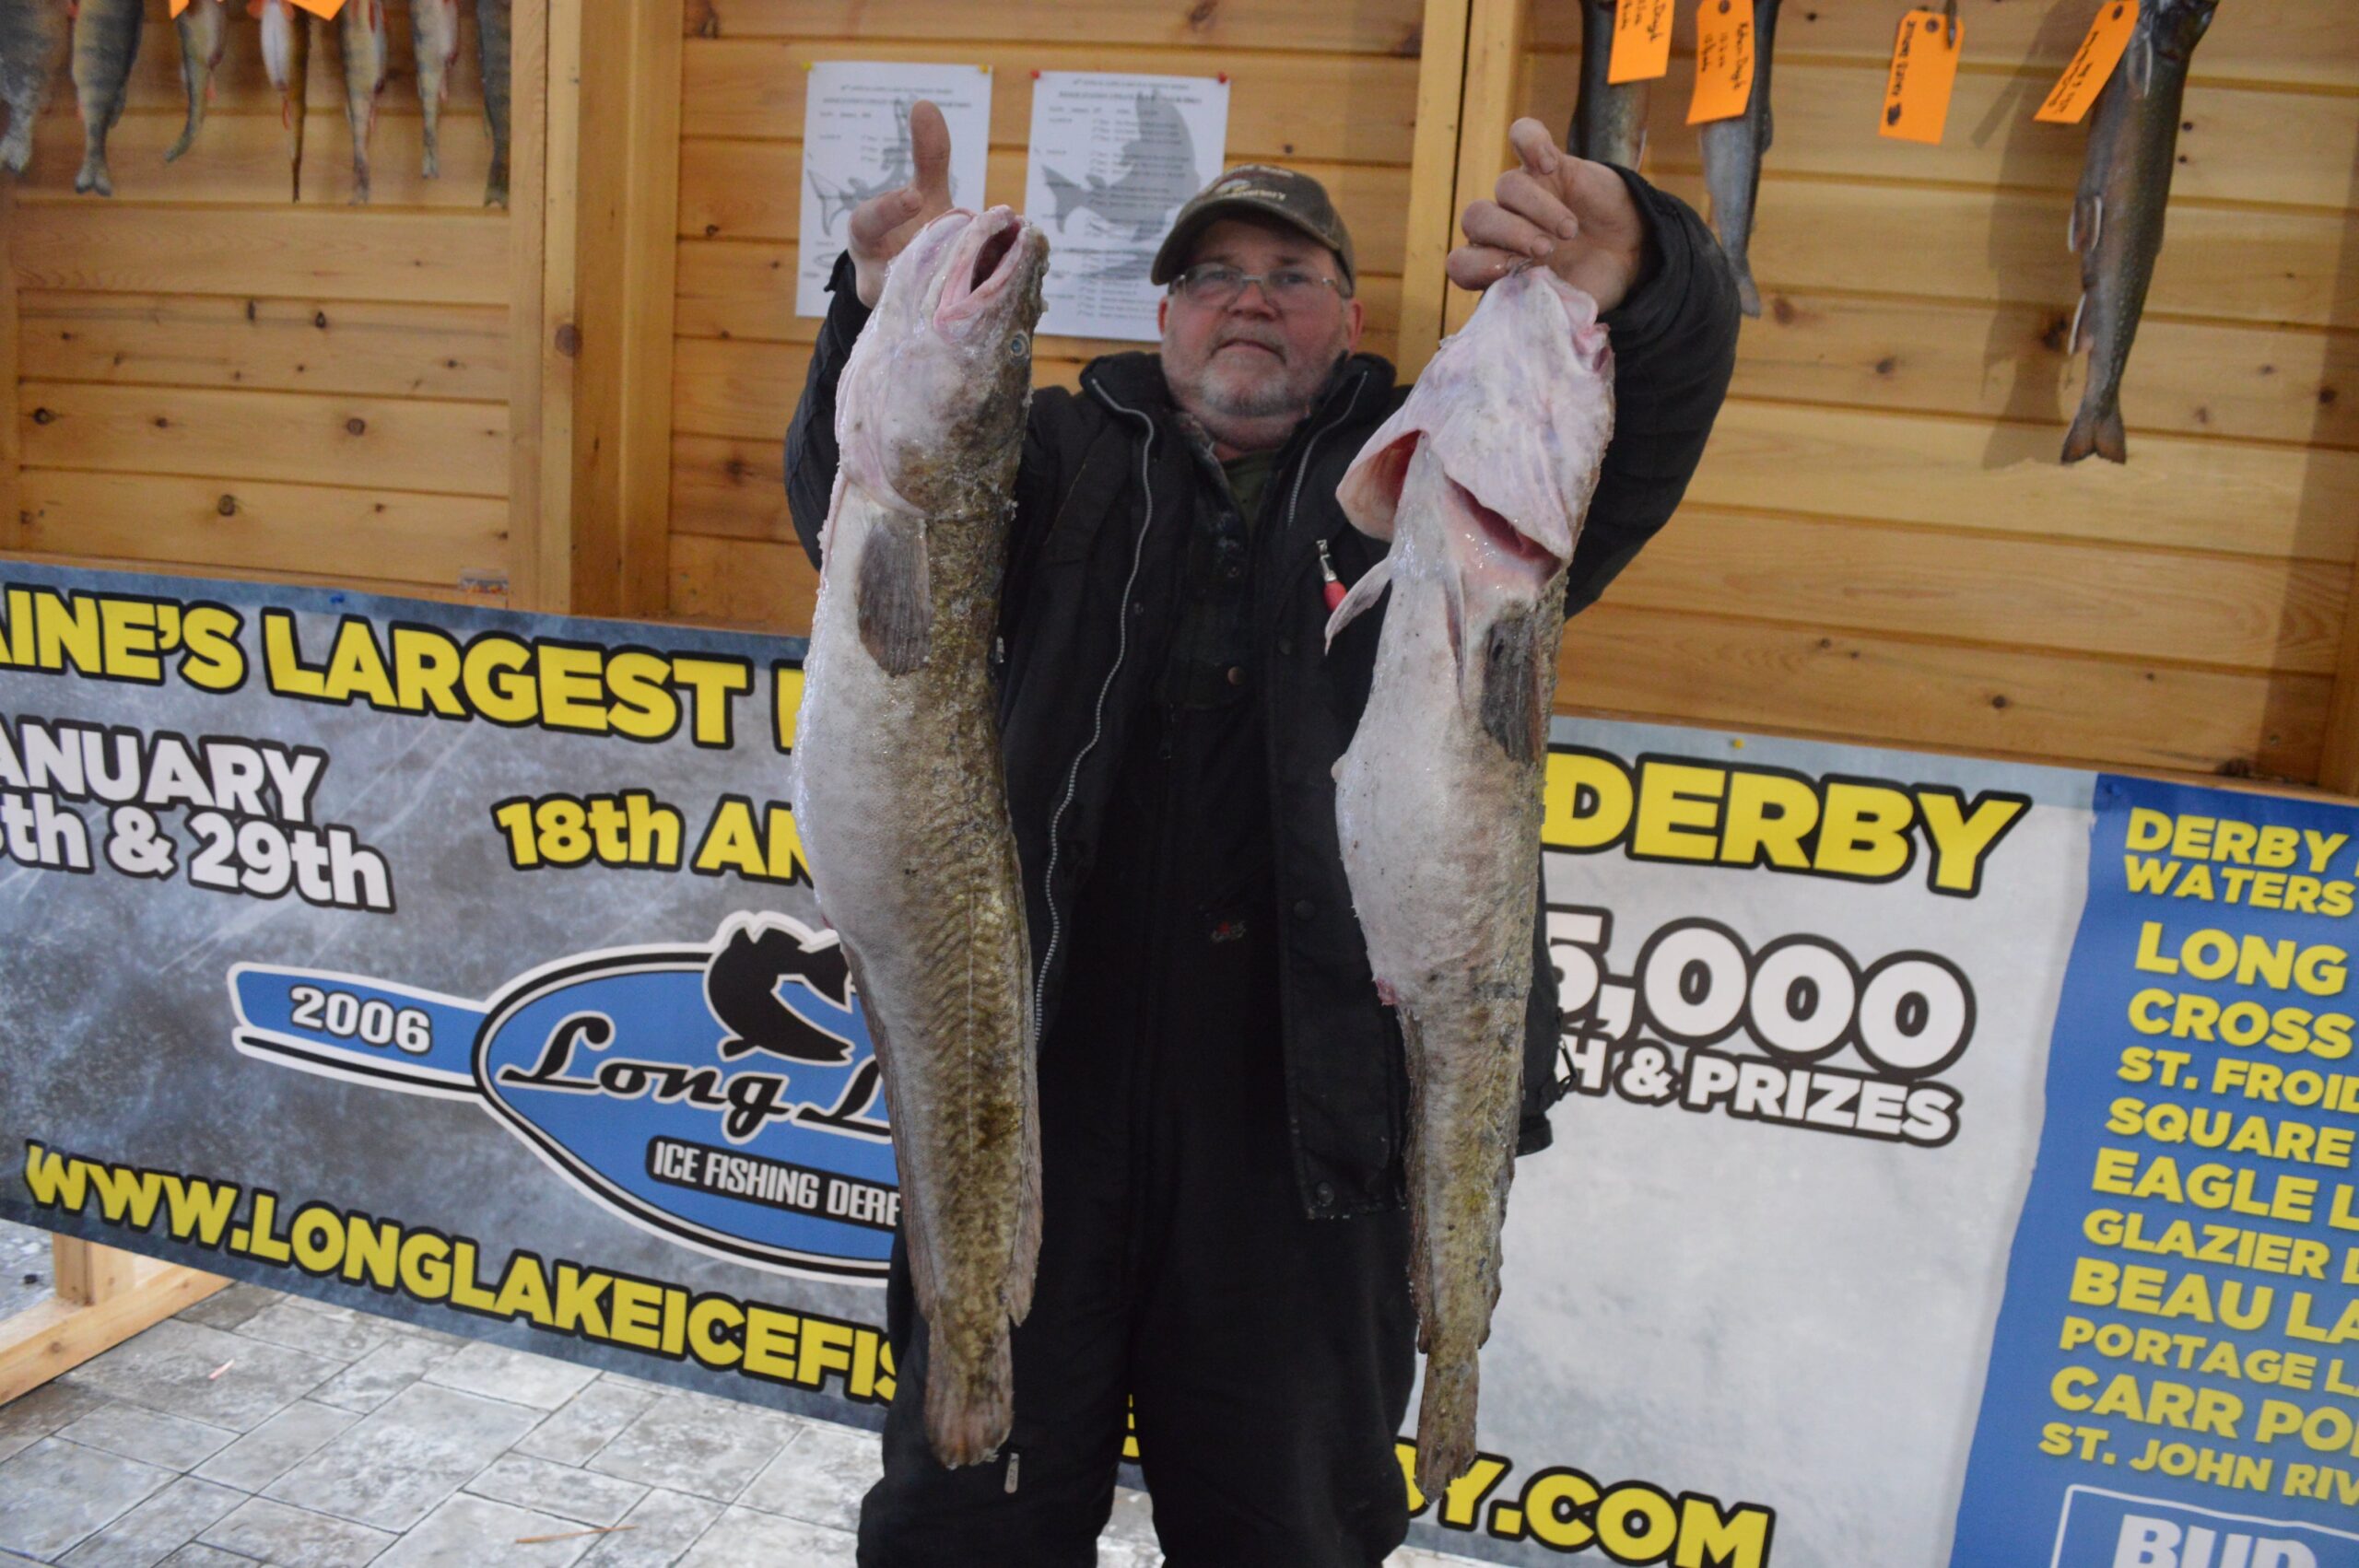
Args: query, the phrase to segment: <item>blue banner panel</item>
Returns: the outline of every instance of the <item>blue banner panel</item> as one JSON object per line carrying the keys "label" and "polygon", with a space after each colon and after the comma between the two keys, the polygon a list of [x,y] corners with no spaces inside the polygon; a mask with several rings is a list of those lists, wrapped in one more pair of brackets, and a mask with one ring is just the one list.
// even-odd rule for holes
{"label": "blue banner panel", "polygon": [[2087,893],[2048,1054],[2046,1115],[2032,1186],[2013,1244],[1952,1560],[1960,1568],[2319,1568],[2359,1562],[2359,1184],[2353,1171],[2359,1112],[2347,948],[2359,863],[2359,812],[2327,804],[2100,777]]}

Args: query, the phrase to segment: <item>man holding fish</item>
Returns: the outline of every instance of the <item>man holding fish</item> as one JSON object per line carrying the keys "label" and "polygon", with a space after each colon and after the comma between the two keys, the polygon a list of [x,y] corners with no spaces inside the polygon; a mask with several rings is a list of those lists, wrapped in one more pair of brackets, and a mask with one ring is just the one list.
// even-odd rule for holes
{"label": "man holding fish", "polygon": [[[919,1146],[903,1158],[905,1194],[925,1214],[898,1244],[886,1307],[900,1380],[860,1533],[863,1565],[1093,1563],[1130,1416],[1172,1568],[1372,1568],[1405,1538],[1407,1501],[1393,1445],[1426,1341],[1428,1481],[1472,1457],[1473,1347],[1486,1329],[1508,1146],[1544,1147],[1557,1030],[1554,978],[1535,921],[1536,822],[1453,860],[1514,867],[1480,923],[1508,933],[1509,984],[1476,986],[1513,1059],[1476,1094],[1505,1130],[1470,1138],[1469,1171],[1404,1207],[1424,1120],[1459,1091],[1402,1033],[1436,976],[1370,968],[1383,847],[1339,839],[1337,766],[1373,822],[1402,814],[1374,738],[1344,757],[1364,718],[1416,707],[1413,612],[1489,660],[1472,677],[1498,799],[1536,792],[1559,616],[1589,605],[1676,509],[1731,374],[1738,318],[1733,279],[1698,217],[1633,174],[1564,155],[1536,121],[1512,130],[1520,164],[1466,212],[1451,279],[1517,297],[1437,356],[1424,413],[1383,361],[1356,353],[1364,322],[1349,233],[1315,180],[1268,166],[1232,170],[1181,209],[1160,252],[1162,353],[1106,356],[1085,370],[1079,393],[1044,388],[1013,432],[1004,389],[976,388],[974,412],[935,423],[937,451],[902,428],[959,364],[978,384],[992,372],[929,339],[881,356],[925,315],[1027,365],[1041,247],[1014,214],[948,215],[947,127],[924,103],[911,112],[914,180],[860,206],[787,446],[787,486],[798,533],[827,570],[806,689],[798,801],[824,909],[843,938],[871,1009],[916,980],[877,941],[903,878],[826,854],[824,813],[881,857],[954,837],[978,869],[967,925],[1005,905],[990,877],[1020,876],[1021,929],[980,945],[919,928],[900,946],[954,949],[994,977],[957,988],[970,1036],[1037,1042],[1037,1059],[992,1081],[987,1153]],[[972,642],[989,671],[998,747],[937,787],[1004,767],[1004,788],[945,833],[901,832],[891,793],[928,765],[907,746],[862,777],[845,755],[869,704],[885,725]],[[1430,539],[1409,514],[1434,492],[1485,563],[1435,599]],[[887,1065],[897,1141],[954,1136],[938,1085],[909,1084]],[[1533,451],[1577,473],[1507,474],[1552,516],[1535,530],[1453,453],[1510,468]],[[945,565],[1002,557],[992,635],[975,639]],[[1013,516],[986,549],[933,537],[941,515]],[[1008,460],[961,450],[983,427],[1010,430]],[[1530,411],[1543,439],[1486,445]],[[1472,776],[1444,767],[1440,818]],[[957,1389],[926,1389],[934,1364],[955,1367]],[[1483,584],[1514,588],[1496,614]]]}

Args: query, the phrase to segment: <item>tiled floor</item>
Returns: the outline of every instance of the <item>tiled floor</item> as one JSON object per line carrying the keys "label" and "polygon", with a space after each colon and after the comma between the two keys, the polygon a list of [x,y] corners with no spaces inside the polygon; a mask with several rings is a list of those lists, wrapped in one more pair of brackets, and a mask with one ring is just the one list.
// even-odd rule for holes
{"label": "tiled floor", "polygon": [[[873,1435],[459,1339],[238,1284],[0,1410],[0,1568],[245,1568],[256,1562],[289,1568],[485,1568],[510,1563],[557,1568],[851,1568],[856,1505],[878,1462]],[[1099,1549],[1100,1568],[1153,1568],[1159,1564],[1145,1496],[1125,1492]],[[37,1256],[16,1227],[0,1226],[0,1257]],[[1390,1568],[1433,1568],[1459,1561],[1404,1550]]]}

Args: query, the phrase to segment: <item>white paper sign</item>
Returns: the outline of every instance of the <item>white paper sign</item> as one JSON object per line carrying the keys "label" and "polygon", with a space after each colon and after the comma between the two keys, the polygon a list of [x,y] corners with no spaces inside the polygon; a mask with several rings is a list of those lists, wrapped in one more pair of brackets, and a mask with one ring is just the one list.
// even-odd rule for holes
{"label": "white paper sign", "polygon": [[955,205],[975,206],[982,201],[989,148],[991,76],[983,66],[888,62],[818,62],[810,69],[805,119],[797,299],[798,315],[824,316],[827,302],[825,287],[837,257],[845,247],[851,212],[863,201],[907,183],[914,174],[909,124],[910,108],[920,99],[931,99],[945,114],[951,139],[950,193]]}
{"label": "white paper sign", "polygon": [[1181,204],[1217,177],[1224,164],[1228,84],[1211,77],[1043,72],[1035,86],[1026,199],[1026,215],[1045,230],[1052,247],[1041,333],[1154,342],[1158,289],[1148,281],[1153,257]]}

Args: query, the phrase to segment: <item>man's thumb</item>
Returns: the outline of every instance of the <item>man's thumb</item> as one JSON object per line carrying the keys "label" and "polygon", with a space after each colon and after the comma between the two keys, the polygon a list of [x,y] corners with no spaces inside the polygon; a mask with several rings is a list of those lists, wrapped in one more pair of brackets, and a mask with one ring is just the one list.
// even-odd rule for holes
{"label": "man's thumb", "polygon": [[915,172],[914,185],[923,200],[947,205],[950,194],[949,181],[950,137],[945,119],[936,105],[928,100],[920,100],[912,106],[910,116],[911,151]]}

